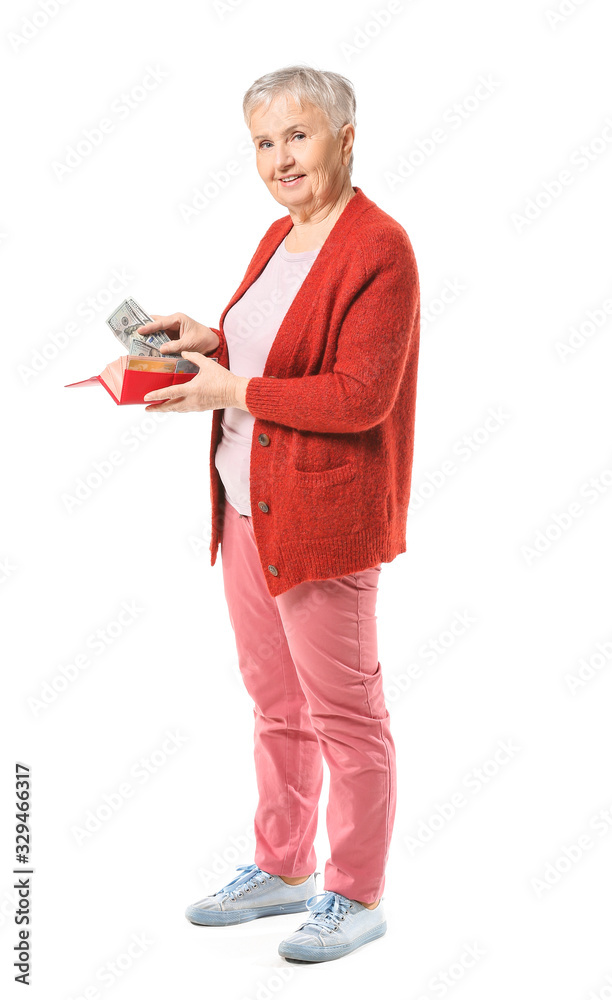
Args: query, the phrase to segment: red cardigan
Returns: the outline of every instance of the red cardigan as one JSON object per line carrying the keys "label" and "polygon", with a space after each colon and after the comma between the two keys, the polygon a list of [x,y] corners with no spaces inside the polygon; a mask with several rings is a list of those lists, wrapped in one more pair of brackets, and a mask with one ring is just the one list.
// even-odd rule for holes
{"label": "red cardigan", "polygon": [[[249,379],[245,403],[255,418],[250,459],[250,490],[253,530],[269,593],[275,597],[303,581],[343,576],[385,562],[406,551],[406,524],[411,482],[420,324],[420,295],[418,271],[410,239],[401,225],[357,188],[327,237],[280,326],[269,353],[262,376]],[[220,317],[219,346],[208,353],[229,369],[230,363],[223,325],[226,313],[256,279],[293,225],[289,214],[273,222],[259,244],[240,285]],[[210,470],[212,527],[210,551],[213,566],[222,534],[225,493],[213,460],[221,435],[222,409],[216,409],[212,416]]]}

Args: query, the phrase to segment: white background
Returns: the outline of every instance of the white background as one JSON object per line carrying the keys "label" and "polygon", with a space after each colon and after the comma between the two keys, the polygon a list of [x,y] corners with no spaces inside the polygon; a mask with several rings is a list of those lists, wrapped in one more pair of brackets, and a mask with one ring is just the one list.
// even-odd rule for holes
{"label": "white background", "polygon": [[[50,998],[216,996],[237,999],[372,994],[393,976],[395,998],[552,996],[574,1000],[612,996],[610,881],[612,874],[610,533],[610,314],[611,16],[606,0],[416,1],[394,6],[381,30],[372,16],[389,5],[242,0],[224,10],[197,0],[71,0],[45,21],[33,0],[9,0],[2,8],[2,160],[3,468],[0,605],[4,626],[0,959],[4,984],[13,983],[14,761],[27,762],[32,772],[32,984],[28,996]],[[354,184],[405,227],[414,247],[421,279],[422,323],[411,512],[407,552],[382,568],[378,607],[379,647],[398,758],[399,797],[384,899],[387,936],[334,963],[292,967],[277,955],[278,943],[301,923],[301,914],[226,928],[197,928],[184,919],[184,907],[233,878],[235,864],[252,862],[256,794],[252,750],[252,704],[243,687],[223,593],[220,559],[211,569],[209,550],[209,413],[170,414],[154,425],[141,407],[118,408],[101,387],[67,390],[63,385],[98,373],[119,354],[105,317],[128,294],[157,314],[179,310],[215,327],[265,230],[286,211],[270,196],[245,149],[242,95],[257,76],[299,61],[345,74],[357,89]],[[241,169],[189,224],[179,210],[234,158]],[[106,116],[114,130],[60,178],[57,165]],[[80,843],[74,831],[127,781],[133,794]],[[132,768],[162,747],[170,731],[183,741],[144,782]],[[151,66],[164,77],[126,116],[115,104],[140,85]],[[95,483],[96,462],[109,473],[78,505],[66,504],[81,479]],[[316,845],[321,872],[326,860],[327,771]],[[80,654],[89,660],[48,704],[39,704]],[[140,608],[128,627],[115,628],[123,601]],[[130,276],[119,295],[107,291],[114,270]],[[149,942],[139,957],[125,959],[134,934]],[[100,654],[90,646],[97,629],[114,639]],[[459,635],[450,631],[459,614],[471,620]],[[97,310],[89,321],[82,313],[91,295]],[[424,142],[442,127],[444,142]],[[479,79],[493,81],[486,100]]]}

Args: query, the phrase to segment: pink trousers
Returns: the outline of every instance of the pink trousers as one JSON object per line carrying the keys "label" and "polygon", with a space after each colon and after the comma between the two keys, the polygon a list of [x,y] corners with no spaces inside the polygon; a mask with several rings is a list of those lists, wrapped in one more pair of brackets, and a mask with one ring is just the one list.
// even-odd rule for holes
{"label": "pink trousers", "polygon": [[251,517],[239,514],[226,500],[221,549],[224,589],[237,649],[239,668],[254,706],[254,754],[259,798],[254,820],[256,866],[269,873],[291,877],[307,876],[317,869],[314,845],[325,758],[330,777],[326,822],[331,854],[324,871],[324,889],[369,904],[382,898],[396,803],[396,759],[378,659],[375,609],[381,565],[338,578],[303,582],[275,598],[269,594],[257,551]]}

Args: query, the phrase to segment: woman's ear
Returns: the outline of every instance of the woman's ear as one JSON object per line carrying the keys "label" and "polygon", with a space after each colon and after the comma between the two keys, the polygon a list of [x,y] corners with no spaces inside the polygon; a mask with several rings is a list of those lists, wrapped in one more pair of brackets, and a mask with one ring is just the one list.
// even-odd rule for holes
{"label": "woman's ear", "polygon": [[353,147],[355,135],[355,129],[353,125],[348,123],[342,127],[344,131],[342,138],[342,159],[344,166],[348,165]]}

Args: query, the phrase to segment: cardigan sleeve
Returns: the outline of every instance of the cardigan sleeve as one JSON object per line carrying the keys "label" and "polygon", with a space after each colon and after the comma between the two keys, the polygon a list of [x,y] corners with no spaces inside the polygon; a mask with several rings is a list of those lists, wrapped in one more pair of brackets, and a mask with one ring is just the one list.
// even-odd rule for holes
{"label": "cardigan sleeve", "polygon": [[402,378],[412,339],[418,336],[419,308],[419,280],[413,253],[407,238],[386,233],[384,251],[373,264],[364,268],[364,281],[348,307],[341,324],[333,370],[327,373],[289,378],[252,377],[247,384],[245,402],[252,415],[299,430],[333,433],[364,431],[383,421],[392,408]]}
{"label": "cardigan sleeve", "polygon": [[215,348],[210,350],[203,355],[206,357],[212,355],[222,350],[225,339],[224,335],[220,329],[209,327],[210,330],[218,336],[219,340],[219,345]]}
{"label": "cardigan sleeve", "polygon": [[203,357],[218,357],[220,365],[228,369],[229,369],[229,355],[227,342],[224,334],[222,330],[217,328],[209,327],[212,331],[218,335],[219,339],[219,343],[217,347],[205,353]]}

